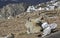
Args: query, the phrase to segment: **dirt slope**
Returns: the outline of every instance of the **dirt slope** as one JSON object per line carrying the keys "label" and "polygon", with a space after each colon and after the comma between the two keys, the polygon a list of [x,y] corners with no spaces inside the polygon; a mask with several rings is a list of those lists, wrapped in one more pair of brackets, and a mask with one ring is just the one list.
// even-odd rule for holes
{"label": "dirt slope", "polygon": [[[28,34],[26,34],[26,29],[24,25],[28,17],[30,17],[30,18],[37,18],[37,17],[40,17],[41,14],[47,15],[48,17],[51,17],[52,16],[52,17],[55,16],[56,18],[47,18],[47,19],[49,23],[51,23],[54,22],[58,24],[58,27],[57,28],[59,30],[60,29],[60,11],[58,10],[56,11],[55,9],[54,11],[38,11],[38,12],[31,12],[31,13],[26,13],[26,12],[22,13],[20,15],[18,15],[14,19],[7,20],[6,18],[5,20],[0,20],[0,36],[4,36],[10,33],[14,33],[15,36],[15,38],[39,38],[37,37],[38,34],[30,34],[28,35]],[[39,34],[40,34],[40,33]]]}

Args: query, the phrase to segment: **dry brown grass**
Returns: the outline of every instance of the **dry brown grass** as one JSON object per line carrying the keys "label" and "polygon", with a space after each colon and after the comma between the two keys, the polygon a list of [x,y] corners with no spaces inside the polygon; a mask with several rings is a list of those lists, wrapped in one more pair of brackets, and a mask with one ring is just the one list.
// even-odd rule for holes
{"label": "dry brown grass", "polygon": [[53,11],[43,11],[34,12],[32,13],[33,12],[29,13],[24,12],[26,13],[21,13],[21,14],[16,16],[14,19],[6,20],[0,20],[0,36],[7,35],[9,33],[14,33],[15,34],[15,38],[39,38],[37,37],[36,36],[41,33],[35,34],[29,34],[31,35],[26,34],[26,30],[25,26],[24,26],[26,21],[28,17],[32,18],[36,18],[41,16],[41,14],[43,14],[49,16],[56,16],[56,18],[52,18],[51,20],[51,18],[47,18],[48,22],[50,23],[54,22],[58,24],[58,27],[56,28],[60,29],[60,11],[56,10],[58,11],[55,10]]}

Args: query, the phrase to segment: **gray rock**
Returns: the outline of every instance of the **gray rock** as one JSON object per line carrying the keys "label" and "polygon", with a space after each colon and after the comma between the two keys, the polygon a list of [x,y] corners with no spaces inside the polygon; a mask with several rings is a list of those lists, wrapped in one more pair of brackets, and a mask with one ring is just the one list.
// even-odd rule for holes
{"label": "gray rock", "polygon": [[60,30],[59,32],[53,33],[52,34],[45,37],[43,38],[60,38]]}
{"label": "gray rock", "polygon": [[22,13],[23,11],[24,13],[27,8],[27,5],[23,3],[18,3],[20,4],[9,4],[3,7],[0,11],[0,15],[2,15],[2,17],[6,18],[10,16],[16,17],[15,16]]}

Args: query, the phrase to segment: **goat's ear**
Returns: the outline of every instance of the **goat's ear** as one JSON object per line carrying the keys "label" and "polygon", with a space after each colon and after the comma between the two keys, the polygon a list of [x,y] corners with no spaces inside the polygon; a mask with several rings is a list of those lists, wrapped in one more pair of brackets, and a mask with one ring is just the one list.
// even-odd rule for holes
{"label": "goat's ear", "polygon": [[42,20],[45,18],[42,16],[40,16],[39,19]]}
{"label": "goat's ear", "polygon": [[42,16],[41,19],[42,20],[45,18]]}
{"label": "goat's ear", "polygon": [[31,22],[30,16],[29,18],[28,16],[27,20]]}
{"label": "goat's ear", "polygon": [[30,18],[30,17],[28,17],[27,19],[29,22]]}

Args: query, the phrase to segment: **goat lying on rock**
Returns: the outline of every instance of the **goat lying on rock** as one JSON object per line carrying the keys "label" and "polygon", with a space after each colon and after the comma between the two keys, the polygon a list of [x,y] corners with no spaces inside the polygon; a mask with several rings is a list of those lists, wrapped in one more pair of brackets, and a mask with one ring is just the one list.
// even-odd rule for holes
{"label": "goat lying on rock", "polygon": [[42,28],[44,29],[43,32],[42,38],[43,37],[51,33],[51,31],[55,29],[57,26],[57,24],[55,23],[49,24],[46,22],[42,24]]}

